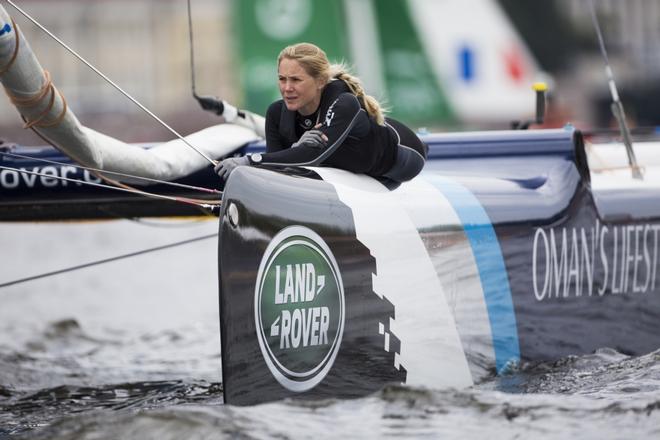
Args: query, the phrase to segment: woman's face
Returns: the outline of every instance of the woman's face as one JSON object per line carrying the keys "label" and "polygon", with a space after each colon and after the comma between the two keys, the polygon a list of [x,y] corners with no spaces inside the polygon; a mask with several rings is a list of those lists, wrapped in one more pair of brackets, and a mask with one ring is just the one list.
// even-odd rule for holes
{"label": "woman's face", "polygon": [[316,80],[304,70],[298,61],[286,58],[283,58],[280,62],[278,68],[278,80],[280,92],[289,111],[297,111],[303,115],[308,115],[314,113],[317,109],[320,103],[321,93],[323,86],[320,82]]}

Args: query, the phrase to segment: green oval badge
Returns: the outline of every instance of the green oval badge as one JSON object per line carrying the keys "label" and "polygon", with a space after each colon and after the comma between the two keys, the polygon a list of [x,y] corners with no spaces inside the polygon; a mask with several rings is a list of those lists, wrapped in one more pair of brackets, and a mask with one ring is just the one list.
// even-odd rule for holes
{"label": "green oval badge", "polygon": [[325,241],[311,229],[301,226],[291,226],[282,230],[272,239],[261,260],[255,288],[255,321],[260,348],[270,371],[280,384],[291,391],[300,392],[311,389],[322,381],[332,366],[340,346],[343,332],[345,307],[343,285],[337,262]]}

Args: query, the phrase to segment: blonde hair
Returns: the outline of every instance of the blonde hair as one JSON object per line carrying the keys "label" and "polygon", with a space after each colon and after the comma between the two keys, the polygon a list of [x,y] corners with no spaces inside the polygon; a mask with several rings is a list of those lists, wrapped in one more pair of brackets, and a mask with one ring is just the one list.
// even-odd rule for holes
{"label": "blonde hair", "polygon": [[282,59],[289,59],[297,61],[305,71],[309,75],[325,84],[329,83],[332,79],[338,79],[344,81],[353,94],[364,103],[365,108],[368,114],[374,118],[379,125],[384,125],[384,115],[385,111],[380,104],[377,99],[365,93],[360,81],[357,77],[351,74],[345,64],[330,64],[326,54],[322,49],[313,44],[304,42],[285,47],[280,53],[278,57],[278,67]]}

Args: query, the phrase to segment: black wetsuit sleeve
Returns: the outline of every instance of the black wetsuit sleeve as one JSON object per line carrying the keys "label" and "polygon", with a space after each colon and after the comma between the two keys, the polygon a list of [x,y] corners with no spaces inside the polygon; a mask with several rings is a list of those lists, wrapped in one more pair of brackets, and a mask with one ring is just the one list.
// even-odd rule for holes
{"label": "black wetsuit sleeve", "polygon": [[[356,96],[350,93],[342,93],[330,106],[324,116],[320,129],[328,138],[328,146],[333,145],[344,133],[355,116],[357,115],[361,108],[360,104]],[[352,128],[349,135],[354,138],[363,138],[369,133],[369,121],[366,112],[362,112],[356,123]]]}
{"label": "black wetsuit sleeve", "polygon": [[269,106],[266,115],[265,131],[266,133],[266,152],[268,153],[275,152],[287,149],[290,146],[284,137],[280,134],[280,118],[282,111],[283,101],[280,100],[275,102]]}
{"label": "black wetsuit sleeve", "polygon": [[[349,93],[342,93],[330,106],[325,115],[322,115],[322,125],[319,129],[328,137],[326,148],[331,147],[342,135],[346,130],[351,121],[360,109],[359,102],[355,96]],[[263,163],[288,163],[292,164],[308,162],[317,158],[326,149],[302,146],[278,151],[268,149],[263,158]],[[350,132],[350,136],[354,138],[361,138],[366,136],[369,131],[369,120],[366,113],[362,113],[357,123]],[[267,125],[267,137],[268,135],[268,123]]]}

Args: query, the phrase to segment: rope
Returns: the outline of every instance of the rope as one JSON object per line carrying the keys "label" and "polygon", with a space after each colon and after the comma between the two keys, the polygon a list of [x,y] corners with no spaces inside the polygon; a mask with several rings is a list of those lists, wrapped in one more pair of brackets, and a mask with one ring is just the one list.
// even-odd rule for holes
{"label": "rope", "polygon": [[19,49],[19,32],[17,27],[13,19],[11,17],[11,21],[16,37],[15,47],[14,52],[11,58],[6,66],[1,69],[0,70],[0,76],[3,75],[10,69],[14,62],[17,57]]}
{"label": "rope", "polygon": [[84,64],[132,102],[170,132],[183,142],[185,145],[193,150],[201,156],[208,162],[214,166],[218,163],[202,151],[193,145],[180,134],[119,86],[94,66],[46,28],[29,14],[19,7],[11,0],[7,0],[8,3],[31,22]]}
{"label": "rope", "polygon": [[55,91],[53,87],[51,82],[48,88],[50,93],[50,98],[48,104],[45,109],[40,112],[34,120],[30,121],[28,120],[27,116],[23,115],[27,121],[24,125],[24,129],[32,128],[36,126],[39,127],[41,122],[47,117],[49,113],[52,109],[55,102]]}
{"label": "rope", "polygon": [[[36,119],[30,121],[25,115],[21,114],[25,122],[24,128],[29,128],[44,138],[36,129],[56,126],[63,120],[67,112],[68,106],[63,94],[54,86],[49,72],[44,69],[44,84],[35,95],[23,98],[7,92],[13,104],[19,107],[26,108],[33,107],[40,104],[42,99],[50,92],[50,99],[46,108],[37,115]],[[10,0],[7,2],[85,64],[147,113],[155,119],[192,149],[213,165],[217,163],[191,144],[177,132],[175,131],[118,86],[55,36]],[[93,172],[97,177],[122,189],[153,197],[162,198],[163,196],[142,191],[104,176],[97,172]],[[56,90],[62,102],[63,108],[59,115],[51,121],[45,121],[55,103],[56,97]],[[221,201],[211,201],[187,198],[176,198],[182,202],[198,205],[219,205]],[[18,52],[18,31],[12,17],[12,19],[17,39],[13,56],[8,65],[0,73],[6,72],[14,61]],[[46,140],[52,144],[53,142]]]}
{"label": "rope", "polygon": [[[98,186],[121,191],[131,192],[149,197],[156,198],[175,199],[180,202],[199,206],[204,209],[211,209],[212,213],[214,207],[221,205],[221,200],[213,201],[215,200],[195,199],[170,197],[144,191],[138,189],[118,182],[102,174],[103,170],[93,169],[92,174],[101,180],[117,186],[120,188],[90,183],[92,182],[81,182],[94,186]],[[55,143],[48,138],[33,127],[32,128],[33,132],[46,142],[56,148]],[[72,156],[72,159],[77,162],[82,162],[82,161]],[[84,169],[86,167],[80,167]]]}
{"label": "rope", "polygon": [[49,277],[82,269],[111,262],[129,258],[149,253],[171,248],[188,244],[210,238],[216,237],[219,234],[217,233],[207,235],[181,241],[138,251],[86,263],[58,270],[44,273],[24,278],[18,279],[0,284],[0,289],[11,286],[35,280]]}
{"label": "rope", "polygon": [[79,169],[91,171],[118,176],[131,178],[159,184],[177,187],[204,192],[215,194],[223,194],[220,190],[184,184],[145,177],[123,173],[104,170],[96,168],[87,167],[73,163],[67,163],[13,153],[4,151],[0,151],[0,155],[29,160],[61,166],[70,166]]}
{"label": "rope", "polygon": [[41,99],[50,91],[52,84],[50,72],[44,69],[44,81],[42,86],[38,92],[34,96],[21,97],[11,94],[7,92],[10,98],[11,102],[15,105],[23,107],[31,107],[38,104]]}
{"label": "rope", "polygon": [[[128,185],[116,180],[108,178],[108,177],[101,174],[94,173],[103,180],[121,189],[134,192],[139,193],[143,195],[156,196],[160,196],[153,193],[146,192],[138,189],[130,185]],[[182,197],[177,196],[176,201],[198,206],[201,204],[214,205],[220,205],[222,200],[209,200],[192,198]]]}
{"label": "rope", "polygon": [[[214,211],[212,210],[222,203],[221,201],[199,200],[187,198],[157,194],[144,191],[125,185],[119,184],[117,187],[98,183],[91,182],[59,176],[55,176],[38,172],[19,169],[12,167],[8,167],[0,165],[0,170],[5,170],[54,179],[86,185],[123,192],[127,192],[136,195],[141,195],[147,197],[183,203]],[[116,183],[111,179],[105,179],[112,183]]]}
{"label": "rope", "polygon": [[52,86],[52,98],[50,103],[54,103],[55,92],[56,90],[62,102],[62,110],[58,116],[52,121],[48,122],[42,122],[43,119],[45,119],[46,115],[50,110],[52,108],[52,104],[50,106],[44,113],[43,117],[37,120],[30,122],[26,128],[30,128],[34,126],[39,127],[46,128],[55,126],[59,124],[64,118],[68,108],[67,102],[63,95],[59,90]]}
{"label": "rope", "polygon": [[[54,85],[49,72],[44,69],[44,84],[37,93],[31,96],[24,97],[20,97],[13,94],[7,89],[6,92],[12,102],[16,107],[25,108],[35,107],[41,104],[41,100],[50,92],[50,98],[48,104],[45,109],[40,112],[34,120],[29,121],[26,116],[22,113],[23,119],[26,121],[23,128],[44,127],[42,128],[52,127],[60,123],[65,117],[68,107],[67,102],[63,95]],[[56,92],[59,94],[63,107],[61,112],[54,120],[47,122],[45,121],[56,102]]]}

